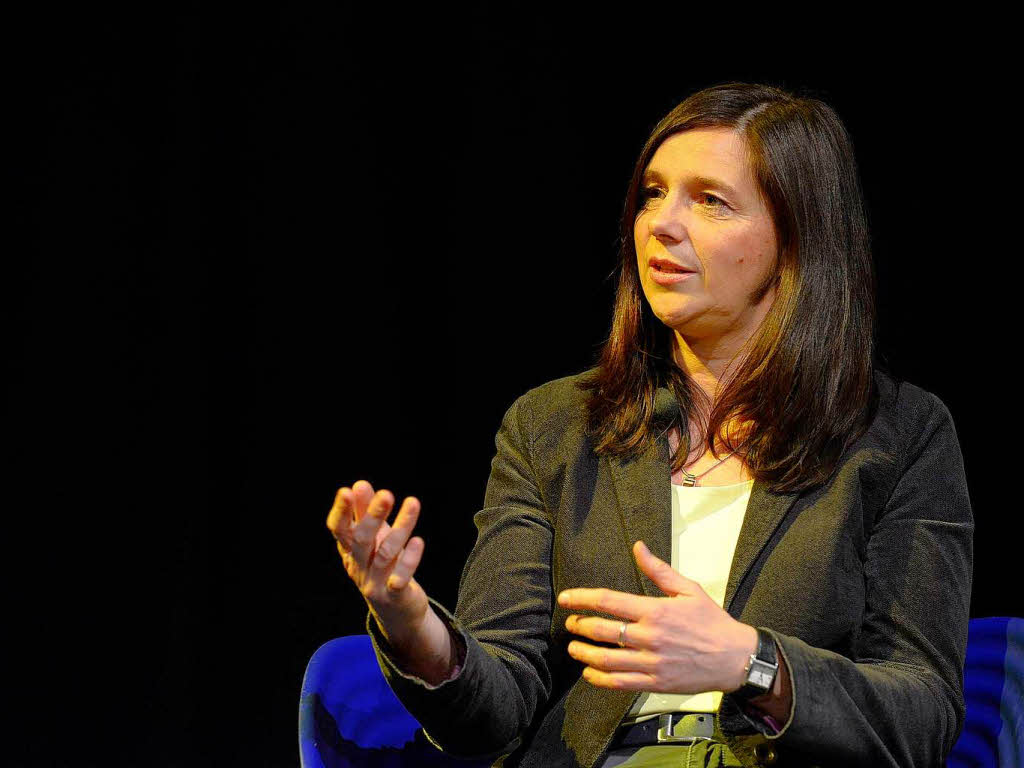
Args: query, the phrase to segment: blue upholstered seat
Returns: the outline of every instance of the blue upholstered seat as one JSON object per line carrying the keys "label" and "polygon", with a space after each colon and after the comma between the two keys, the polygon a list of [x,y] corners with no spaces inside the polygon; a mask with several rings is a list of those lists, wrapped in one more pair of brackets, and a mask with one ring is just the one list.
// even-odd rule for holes
{"label": "blue upholstered seat", "polygon": [[415,766],[425,768],[473,768],[490,765],[492,761],[474,762],[457,759],[443,753],[427,741],[417,722],[404,708],[386,683],[367,635],[354,635],[331,640],[317,650],[308,663],[301,692],[299,718],[299,743],[302,768],[346,768],[353,766],[400,768]]}
{"label": "blue upholstered seat", "polygon": [[964,691],[967,710],[964,728],[947,762],[947,768],[970,768],[979,767],[1018,768],[1024,766],[1024,618],[991,617],[970,620],[964,679]]}

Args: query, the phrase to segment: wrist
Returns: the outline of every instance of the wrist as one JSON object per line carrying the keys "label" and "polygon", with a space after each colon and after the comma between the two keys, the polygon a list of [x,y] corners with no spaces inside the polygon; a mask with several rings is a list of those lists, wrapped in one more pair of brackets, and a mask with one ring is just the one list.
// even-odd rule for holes
{"label": "wrist", "polygon": [[417,649],[433,646],[430,640],[440,638],[436,625],[441,623],[434,613],[432,607],[428,607],[427,611],[415,621],[410,621],[405,617],[399,615],[393,616],[373,610],[372,612],[383,635],[396,655],[403,656],[414,654]]}
{"label": "wrist", "polygon": [[411,627],[403,627],[397,632],[388,633],[381,624],[381,630],[392,650],[395,660],[402,669],[432,684],[438,684],[449,677],[457,660],[454,638],[446,623],[430,608],[420,623]]}
{"label": "wrist", "polygon": [[771,689],[760,695],[752,696],[746,699],[739,697],[741,706],[749,716],[760,719],[768,723],[773,729],[777,733],[785,727],[790,718],[793,704],[792,689],[790,683],[790,673],[780,647],[775,643],[778,668]]}
{"label": "wrist", "polygon": [[771,695],[778,680],[779,662],[779,653],[774,638],[767,630],[750,628],[755,632],[756,642],[754,650],[747,656],[742,675],[742,682],[732,693],[737,700],[745,701]]}
{"label": "wrist", "polygon": [[724,688],[724,692],[733,692],[741,688],[746,681],[746,669],[751,655],[757,652],[758,644],[758,637],[757,628],[740,622],[735,645],[736,650],[731,667],[730,683],[728,687]]}
{"label": "wrist", "polygon": [[788,682],[789,674],[784,660],[780,653],[779,658],[779,669],[772,690],[766,694],[749,699],[746,703],[753,711],[772,719],[772,725],[778,729],[782,727],[789,719],[792,698]]}

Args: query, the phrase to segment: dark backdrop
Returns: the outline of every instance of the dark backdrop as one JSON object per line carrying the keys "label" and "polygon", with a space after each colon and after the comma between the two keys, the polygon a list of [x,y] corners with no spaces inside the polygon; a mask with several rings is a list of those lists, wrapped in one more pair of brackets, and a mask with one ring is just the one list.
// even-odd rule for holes
{"label": "dark backdrop", "polygon": [[20,714],[7,733],[14,765],[295,765],[298,692],[307,657],[329,638],[364,631],[365,606],[344,575],[324,521],[336,488],[360,478],[422,500],[426,554],[418,576],[430,593],[452,607],[503,412],[525,389],[589,366],[608,329],[618,219],[633,160],[657,119],[695,89],[735,78],[803,89],[832,103],[853,135],[870,212],[880,284],[880,348],[893,372],[939,395],[954,413],[978,524],[972,616],[1024,614],[1001,575],[1017,551],[1011,538],[1016,386],[1011,375],[1020,300],[1017,279],[1018,165],[1001,101],[1014,91],[996,44],[934,41],[922,48],[902,33],[754,33],[739,35],[732,20],[688,24],[645,16],[603,22],[480,15],[460,20],[324,9],[257,14],[40,17],[13,27],[18,62],[12,71],[19,193],[12,209],[19,237],[4,283],[9,368],[7,520],[8,634],[18,645],[5,661]]}

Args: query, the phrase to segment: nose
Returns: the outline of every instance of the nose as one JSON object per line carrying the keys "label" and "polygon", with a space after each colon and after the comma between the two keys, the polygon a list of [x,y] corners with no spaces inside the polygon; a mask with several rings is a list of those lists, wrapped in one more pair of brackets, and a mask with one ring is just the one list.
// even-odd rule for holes
{"label": "nose", "polygon": [[683,213],[684,208],[678,196],[670,193],[660,203],[648,216],[647,225],[650,235],[661,240],[667,240],[678,242],[686,238],[686,226]]}

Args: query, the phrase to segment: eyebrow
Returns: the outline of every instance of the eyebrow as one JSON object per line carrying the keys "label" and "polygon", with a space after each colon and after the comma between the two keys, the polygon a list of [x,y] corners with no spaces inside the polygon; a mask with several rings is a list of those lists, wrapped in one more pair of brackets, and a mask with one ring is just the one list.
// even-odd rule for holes
{"label": "eyebrow", "polygon": [[[735,198],[739,198],[738,192],[731,186],[722,180],[707,176],[699,175],[688,177],[689,182],[693,185],[713,188],[718,189]],[[649,169],[644,172],[641,181],[641,185],[647,184],[653,181],[663,181],[663,177],[657,170]]]}

